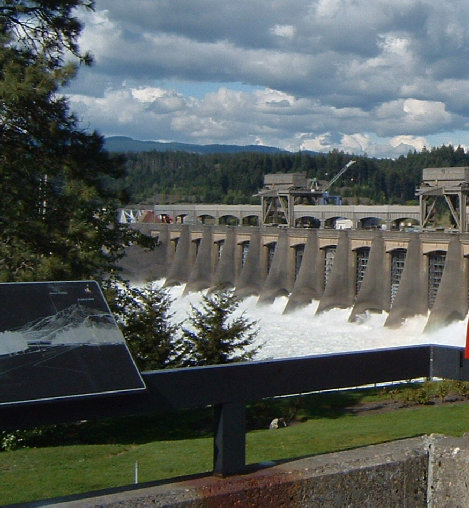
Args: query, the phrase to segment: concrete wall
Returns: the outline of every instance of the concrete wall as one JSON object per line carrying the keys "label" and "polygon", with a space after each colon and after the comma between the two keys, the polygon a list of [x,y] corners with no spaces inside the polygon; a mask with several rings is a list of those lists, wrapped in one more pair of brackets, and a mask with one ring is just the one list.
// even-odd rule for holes
{"label": "concrete wall", "polygon": [[131,488],[102,492],[94,496],[90,494],[79,499],[56,500],[54,506],[74,508],[91,507],[142,507],[146,506],[163,507],[184,507],[242,506],[251,507],[287,506],[292,508],[310,506],[333,507],[343,506],[360,507],[460,507],[469,506],[469,490],[466,485],[469,474],[469,437],[456,438],[433,435],[382,444],[275,464],[254,465],[243,475],[225,478],[201,475],[169,483],[149,484]]}
{"label": "concrete wall", "polygon": [[[311,230],[292,228],[150,224],[143,232],[159,238],[159,246],[152,252],[145,252],[137,247],[131,247],[123,261],[124,273],[130,280],[140,282],[160,278],[166,278],[165,285],[186,284],[186,292],[232,286],[240,298],[258,294],[260,304],[268,304],[281,294],[289,297],[284,312],[290,312],[315,300],[319,300],[317,312],[322,312],[335,307],[351,309],[350,320],[368,312],[389,312],[385,325],[398,328],[405,319],[418,315],[429,315],[426,331],[456,320],[464,319],[468,309],[468,278],[469,234],[396,232],[380,231]],[[436,297],[429,314],[429,259],[435,251],[446,254],[442,278],[436,282]],[[406,252],[405,263],[396,294],[391,304],[392,255],[397,248]],[[369,255],[363,280],[357,292],[357,252],[369,248]],[[331,247],[336,247],[332,268],[325,288],[325,251]],[[295,267],[295,254],[299,245],[304,251],[301,267]],[[249,248],[243,262],[241,253],[245,242],[249,242]]]}

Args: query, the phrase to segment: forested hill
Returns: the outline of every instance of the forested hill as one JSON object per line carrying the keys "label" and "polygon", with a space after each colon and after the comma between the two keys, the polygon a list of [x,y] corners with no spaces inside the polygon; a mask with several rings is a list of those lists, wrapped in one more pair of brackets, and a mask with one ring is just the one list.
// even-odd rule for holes
{"label": "forested hill", "polygon": [[139,152],[158,151],[162,152],[171,151],[181,151],[200,154],[219,153],[234,153],[244,152],[275,153],[284,152],[286,151],[275,147],[260,145],[250,145],[246,146],[218,144],[202,145],[174,142],[142,141],[123,136],[112,136],[104,139],[106,151],[123,153],[132,152]]}
{"label": "forested hill", "polygon": [[327,154],[289,153],[266,154],[249,152],[241,153],[198,154],[183,152],[157,152],[127,153],[128,175],[119,184],[129,203],[154,203],[170,201],[236,204],[241,203],[258,203],[260,199],[252,197],[263,185],[263,175],[267,173],[284,172],[306,172],[308,178],[316,178],[320,180],[330,180],[351,158],[357,161],[338,181],[329,193],[342,195],[344,203],[404,204],[415,199],[415,190],[421,181],[422,169],[426,167],[469,166],[469,156],[462,147],[455,148],[450,145],[417,152],[412,152],[395,160],[353,156],[335,150]]}

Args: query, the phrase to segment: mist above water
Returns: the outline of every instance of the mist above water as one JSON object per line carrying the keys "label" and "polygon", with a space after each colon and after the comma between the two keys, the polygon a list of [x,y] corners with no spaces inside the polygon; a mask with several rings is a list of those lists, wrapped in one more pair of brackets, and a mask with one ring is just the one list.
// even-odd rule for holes
{"label": "mist above water", "polygon": [[[399,329],[390,329],[383,326],[388,314],[369,314],[359,323],[348,323],[351,309],[333,309],[316,316],[317,300],[308,306],[285,315],[281,314],[287,303],[287,297],[278,297],[272,305],[257,305],[258,297],[252,296],[242,301],[238,309],[239,313],[244,312],[246,318],[251,321],[257,321],[259,330],[256,343],[262,345],[256,359],[274,359],[340,352],[355,351],[423,344],[438,344],[464,347],[466,332],[466,321],[459,321],[428,334],[422,334],[428,317],[420,316],[407,320]],[[190,314],[191,304],[200,309],[202,293],[192,293],[183,297],[184,286],[170,287],[170,294],[173,300],[172,310],[176,322],[183,321]]]}

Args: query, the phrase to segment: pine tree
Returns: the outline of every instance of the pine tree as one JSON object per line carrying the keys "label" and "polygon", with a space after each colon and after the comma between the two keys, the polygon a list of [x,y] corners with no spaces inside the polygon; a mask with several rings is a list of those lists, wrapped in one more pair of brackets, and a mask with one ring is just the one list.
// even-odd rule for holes
{"label": "pine tree", "polygon": [[72,14],[76,7],[92,7],[92,3],[84,0],[5,0],[0,7],[0,191],[2,198],[0,205],[0,281],[58,280],[108,277],[116,268],[116,264],[133,235],[117,222],[116,208],[118,204],[109,182],[124,175],[123,160],[113,158],[103,150],[103,139],[95,133],[87,133],[80,130],[65,98],[60,95],[59,89],[75,75],[78,63],[90,64],[90,56],[80,53],[76,43],[82,26]]}
{"label": "pine tree", "polygon": [[229,363],[253,359],[259,348],[252,345],[257,335],[256,322],[251,322],[242,314],[237,317],[232,317],[239,305],[239,301],[232,292],[227,290],[203,296],[202,311],[191,305],[192,312],[188,320],[190,328],[183,328],[183,336],[185,343],[186,363],[191,366]]}
{"label": "pine tree", "polygon": [[178,324],[172,324],[173,314],[169,313],[173,301],[165,289],[148,285],[143,288],[121,286],[113,297],[113,312],[123,333],[130,351],[139,369],[143,371],[160,369],[180,366],[182,362],[182,341],[177,337]]}

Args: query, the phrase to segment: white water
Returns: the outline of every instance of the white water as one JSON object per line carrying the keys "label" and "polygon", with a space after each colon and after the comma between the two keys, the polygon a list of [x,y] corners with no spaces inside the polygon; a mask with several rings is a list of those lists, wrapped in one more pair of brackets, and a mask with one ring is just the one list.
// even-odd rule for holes
{"label": "white water", "polygon": [[[423,336],[423,331],[427,318],[422,316],[409,319],[398,329],[389,329],[383,327],[387,314],[371,314],[361,323],[349,323],[348,319],[351,309],[334,309],[316,316],[317,300],[306,307],[286,315],[281,314],[287,302],[287,297],[277,298],[272,305],[262,306],[257,305],[257,297],[249,297],[240,303],[239,311],[244,312],[247,319],[257,321],[259,330],[256,343],[263,345],[256,358],[258,359],[295,357],[336,352],[354,351],[422,344],[437,344],[459,346],[465,346],[466,322],[460,321]],[[182,297],[184,286],[170,288],[170,294],[174,301],[172,309],[176,323],[186,319],[190,311],[190,305],[200,308],[201,293],[193,293]]]}

